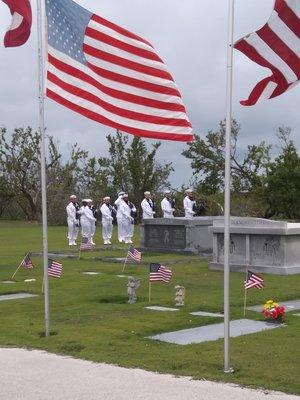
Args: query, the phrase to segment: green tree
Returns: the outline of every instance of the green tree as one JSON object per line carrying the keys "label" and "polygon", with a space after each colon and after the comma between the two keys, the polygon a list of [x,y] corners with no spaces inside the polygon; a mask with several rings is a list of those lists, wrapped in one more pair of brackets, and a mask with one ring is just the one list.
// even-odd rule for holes
{"label": "green tree", "polygon": [[101,168],[101,174],[106,177],[108,186],[111,193],[115,193],[121,189],[125,190],[129,194],[132,201],[138,206],[143,196],[144,191],[148,190],[156,193],[165,187],[169,187],[168,177],[173,169],[171,163],[162,164],[157,161],[157,152],[161,144],[155,142],[150,150],[147,147],[145,141],[138,137],[133,137],[130,141],[129,136],[117,132],[116,135],[108,135],[107,139],[109,143],[109,157],[103,157],[98,160],[98,163]]}
{"label": "green tree", "polygon": [[270,164],[270,168],[266,178],[266,197],[269,204],[268,216],[271,217],[294,219],[300,219],[300,158],[293,142],[290,138],[290,128],[285,128],[283,127],[278,129],[278,136],[282,145],[281,150],[281,154]]}
{"label": "green tree", "polygon": [[[224,189],[225,146],[225,122],[221,121],[219,125],[219,130],[215,132],[209,131],[204,139],[196,135],[196,141],[187,144],[188,148],[181,153],[186,157],[191,160],[191,166],[193,170],[194,185],[204,194],[216,194]],[[272,148],[263,141],[258,145],[248,145],[244,155],[239,154],[237,145],[240,126],[235,120],[232,121],[231,144],[231,167],[232,187],[233,191],[249,191],[263,184],[263,177],[268,167],[270,159],[270,149]]]}

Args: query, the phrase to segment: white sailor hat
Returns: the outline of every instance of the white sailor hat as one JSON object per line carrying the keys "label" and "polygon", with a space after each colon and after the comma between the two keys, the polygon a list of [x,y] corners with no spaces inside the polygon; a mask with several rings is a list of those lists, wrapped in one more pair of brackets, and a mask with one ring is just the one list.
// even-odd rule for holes
{"label": "white sailor hat", "polygon": [[118,196],[123,196],[125,192],[123,191],[119,191],[118,194]]}
{"label": "white sailor hat", "polygon": [[85,201],[89,203],[92,203],[93,202],[92,199],[86,199]]}
{"label": "white sailor hat", "polygon": [[121,196],[124,198],[124,197],[128,197],[128,195],[129,194],[125,193]]}
{"label": "white sailor hat", "polygon": [[189,188],[185,190],[185,193],[192,193],[193,191],[193,189]]}
{"label": "white sailor hat", "polygon": [[163,193],[166,194],[171,194],[171,191],[167,189],[166,190],[165,189]]}
{"label": "white sailor hat", "polygon": [[70,198],[77,198],[77,196],[73,194],[74,195],[70,195]]}
{"label": "white sailor hat", "polygon": [[147,195],[151,195],[150,191],[145,191],[144,193],[145,197]]}
{"label": "white sailor hat", "polygon": [[103,201],[110,200],[110,198],[111,197],[107,196],[103,198]]}

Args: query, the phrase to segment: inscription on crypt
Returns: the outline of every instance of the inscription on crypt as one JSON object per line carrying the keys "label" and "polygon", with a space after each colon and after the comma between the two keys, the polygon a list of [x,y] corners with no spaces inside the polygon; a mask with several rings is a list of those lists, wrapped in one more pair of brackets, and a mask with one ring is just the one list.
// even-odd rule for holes
{"label": "inscription on crypt", "polygon": [[162,226],[145,226],[145,235],[146,247],[163,248],[185,249],[186,245],[186,236],[185,227],[177,226],[166,225]]}

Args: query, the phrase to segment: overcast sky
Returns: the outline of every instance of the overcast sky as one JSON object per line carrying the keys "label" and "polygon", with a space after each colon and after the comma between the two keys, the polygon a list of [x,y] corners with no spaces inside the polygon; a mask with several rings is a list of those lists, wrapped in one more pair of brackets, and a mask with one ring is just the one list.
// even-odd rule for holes
{"label": "overcast sky", "polygon": [[[216,129],[219,122],[225,115],[226,53],[227,27],[227,0],[76,0],[80,5],[134,32],[150,41],[167,65],[181,91],[195,133],[205,136],[207,130]],[[279,98],[246,108],[239,105],[239,100],[246,99],[254,86],[260,79],[270,75],[270,71],[254,64],[243,55],[236,51],[234,55],[234,82],[233,115],[242,125],[239,144],[240,151],[249,144],[258,143],[261,139],[274,144],[276,128],[283,125],[292,127],[295,144],[300,147],[300,132],[299,111],[300,87],[295,88]],[[29,125],[38,128],[37,77],[37,52],[35,26],[34,22],[32,34],[27,44],[19,48],[5,49],[2,40],[6,29],[10,23],[10,16],[7,6],[0,1],[0,37],[2,42],[0,48],[0,124],[10,129],[16,127]],[[77,142],[96,156],[107,155],[106,135],[114,130],[91,121],[47,99],[46,104],[46,124],[48,131],[59,141],[60,147],[66,155],[71,143]],[[235,19],[235,40],[258,29],[268,20],[274,4],[274,0],[236,0]],[[175,171],[171,178],[174,187],[188,182],[192,174],[188,161],[181,154],[186,144],[164,141],[159,152],[160,161],[172,161]],[[35,0],[31,1],[35,9]],[[147,139],[147,143],[151,144],[151,140]]]}

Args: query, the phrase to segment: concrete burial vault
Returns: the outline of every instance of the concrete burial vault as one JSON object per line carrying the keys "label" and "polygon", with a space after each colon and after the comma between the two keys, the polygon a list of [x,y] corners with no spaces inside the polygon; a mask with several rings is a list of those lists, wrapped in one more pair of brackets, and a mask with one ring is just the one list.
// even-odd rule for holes
{"label": "concrete burial vault", "polygon": [[[217,340],[224,337],[224,323],[220,323],[182,330],[172,332],[164,333],[148,337],[149,339],[157,340],[180,345],[185,345]],[[241,319],[241,320],[230,321],[230,327],[231,337],[236,337],[247,334],[278,328],[283,325],[278,325],[261,321],[254,321],[247,319]]]}

